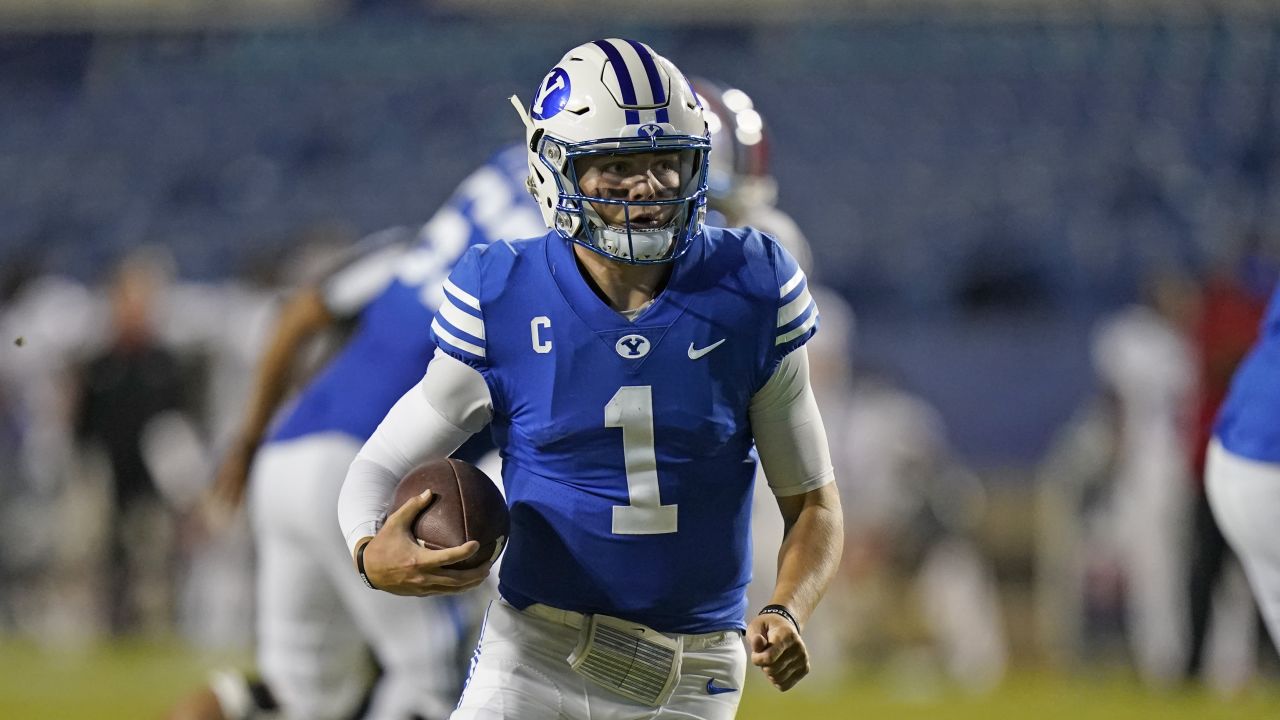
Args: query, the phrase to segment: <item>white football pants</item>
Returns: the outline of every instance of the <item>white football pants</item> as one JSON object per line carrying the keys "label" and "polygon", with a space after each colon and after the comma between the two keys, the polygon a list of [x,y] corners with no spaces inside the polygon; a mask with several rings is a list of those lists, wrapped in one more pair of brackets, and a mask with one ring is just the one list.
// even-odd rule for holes
{"label": "white football pants", "polygon": [[1232,454],[1215,439],[1210,444],[1206,464],[1206,490],[1211,508],[1223,534],[1239,557],[1273,641],[1280,650],[1280,464],[1257,461]]}
{"label": "white football pants", "polygon": [[401,597],[367,588],[357,574],[337,522],[336,511],[339,492],[349,465],[362,444],[347,435],[332,433],[264,445],[254,463],[248,500],[257,545],[258,661],[263,678],[289,717],[319,720],[350,717],[370,684],[368,653],[372,650],[383,669],[364,719],[406,720],[416,715],[429,720],[447,717],[457,699],[460,629],[455,622],[450,599]]}
{"label": "white football pants", "polygon": [[575,673],[566,659],[577,645],[584,616],[539,605],[521,612],[500,599],[491,603],[462,698],[451,720],[729,720],[734,717],[740,700],[747,664],[746,650],[737,631],[685,636],[681,674],[668,702],[655,708],[624,698]]}

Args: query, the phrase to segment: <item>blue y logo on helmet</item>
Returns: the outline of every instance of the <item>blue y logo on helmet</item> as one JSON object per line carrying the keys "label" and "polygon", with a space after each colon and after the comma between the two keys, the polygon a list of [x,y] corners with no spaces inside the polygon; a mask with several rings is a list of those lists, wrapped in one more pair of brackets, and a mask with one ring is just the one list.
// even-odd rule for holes
{"label": "blue y logo on helmet", "polygon": [[537,120],[547,120],[562,111],[570,96],[570,80],[566,71],[557,67],[552,70],[544,79],[536,95],[532,105],[530,115]]}
{"label": "blue y logo on helmet", "polygon": [[658,124],[645,124],[640,126],[636,134],[641,137],[648,137],[650,138],[662,136],[664,133],[663,129]]}

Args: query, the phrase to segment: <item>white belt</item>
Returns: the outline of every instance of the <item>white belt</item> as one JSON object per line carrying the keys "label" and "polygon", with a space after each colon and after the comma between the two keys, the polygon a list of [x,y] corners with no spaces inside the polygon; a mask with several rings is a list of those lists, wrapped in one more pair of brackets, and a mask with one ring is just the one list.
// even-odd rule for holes
{"label": "white belt", "polygon": [[[688,651],[696,651],[719,646],[738,640],[741,636],[736,629],[697,634],[659,633],[671,638],[681,640],[683,648]],[[580,630],[587,625],[588,615],[581,613],[557,608],[542,604],[534,603],[520,611],[531,616]],[[659,632],[645,626],[651,632]],[[638,626],[643,626],[639,623],[634,624]]]}

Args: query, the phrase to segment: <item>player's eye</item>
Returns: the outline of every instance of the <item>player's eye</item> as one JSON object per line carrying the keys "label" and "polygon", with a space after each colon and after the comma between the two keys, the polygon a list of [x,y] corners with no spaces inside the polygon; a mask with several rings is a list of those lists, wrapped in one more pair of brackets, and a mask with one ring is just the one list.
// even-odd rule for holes
{"label": "player's eye", "polygon": [[653,162],[653,167],[665,170],[678,169],[680,162],[680,157],[676,154],[665,154],[655,158]]}
{"label": "player's eye", "polygon": [[620,177],[624,177],[630,174],[630,168],[628,164],[622,161],[617,161],[607,164],[604,168],[604,172],[609,175]]}

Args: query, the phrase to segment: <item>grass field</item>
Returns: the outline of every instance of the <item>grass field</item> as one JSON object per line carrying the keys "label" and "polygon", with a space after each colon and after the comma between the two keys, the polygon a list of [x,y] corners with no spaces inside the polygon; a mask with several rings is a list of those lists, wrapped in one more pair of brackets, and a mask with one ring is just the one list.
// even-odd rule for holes
{"label": "grass field", "polygon": [[[750,682],[738,717],[742,720],[831,720],[847,718],[861,720],[897,719],[908,720],[1091,720],[1095,719],[1222,720],[1249,720],[1280,717],[1280,686],[1256,686],[1228,701],[1194,689],[1152,695],[1121,675],[1105,678],[1073,678],[1036,674],[1017,674],[991,695],[973,698],[957,691],[937,688],[926,696],[911,692],[912,700],[893,683],[864,680],[798,690],[782,695],[758,682]],[[201,656],[176,645],[129,644],[97,647],[74,653],[41,651],[29,645],[0,642],[0,718],[7,720],[142,720],[161,717],[166,706],[200,682],[211,667],[245,664],[246,658]]]}

